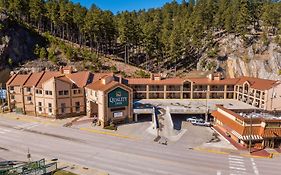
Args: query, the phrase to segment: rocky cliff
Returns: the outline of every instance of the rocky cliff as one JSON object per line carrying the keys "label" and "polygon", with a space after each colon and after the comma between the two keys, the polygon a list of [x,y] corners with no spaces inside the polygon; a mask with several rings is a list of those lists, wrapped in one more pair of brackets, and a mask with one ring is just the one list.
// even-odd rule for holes
{"label": "rocky cliff", "polygon": [[[209,65],[212,64],[214,69],[218,69],[225,72],[226,76],[230,77],[247,76],[257,77],[261,78],[277,80],[281,80],[281,47],[275,43],[275,36],[268,36],[262,39],[262,34],[257,33],[256,35],[248,36],[248,43],[247,43],[239,37],[232,35],[224,35],[217,39],[219,47],[218,52],[218,56],[214,58],[208,58],[200,59],[198,64],[197,69],[202,70],[207,70],[206,65],[210,67]],[[203,65],[202,62],[206,62]]]}
{"label": "rocky cliff", "polygon": [[34,49],[37,44],[40,45],[44,45],[45,41],[45,39],[33,31],[13,20],[4,12],[0,12],[0,70],[2,69],[10,66],[17,65],[27,60],[33,59],[35,58],[34,53]]}

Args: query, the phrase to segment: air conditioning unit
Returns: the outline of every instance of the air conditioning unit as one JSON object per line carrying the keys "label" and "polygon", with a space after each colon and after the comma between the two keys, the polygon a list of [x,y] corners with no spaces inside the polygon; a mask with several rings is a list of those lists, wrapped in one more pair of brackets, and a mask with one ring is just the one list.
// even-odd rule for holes
{"label": "air conditioning unit", "polygon": [[32,101],[28,101],[28,104],[32,104]]}
{"label": "air conditioning unit", "polygon": [[12,94],[16,92],[13,90],[8,91]]}
{"label": "air conditioning unit", "polygon": [[32,95],[32,92],[27,92],[28,95]]}
{"label": "air conditioning unit", "polygon": [[13,99],[12,98],[11,103],[15,103],[16,101],[17,100]]}

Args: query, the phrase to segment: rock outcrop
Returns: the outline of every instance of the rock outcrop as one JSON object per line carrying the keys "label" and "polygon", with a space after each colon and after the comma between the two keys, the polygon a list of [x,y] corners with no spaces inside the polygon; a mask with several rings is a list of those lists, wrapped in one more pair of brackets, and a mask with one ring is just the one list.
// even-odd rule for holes
{"label": "rock outcrop", "polygon": [[46,42],[44,38],[39,35],[35,32],[20,24],[9,17],[8,14],[2,11],[1,13],[0,11],[0,70],[9,66],[16,65],[23,62],[27,60],[33,59],[35,58],[34,51],[35,47],[38,43],[39,46],[45,45]]}

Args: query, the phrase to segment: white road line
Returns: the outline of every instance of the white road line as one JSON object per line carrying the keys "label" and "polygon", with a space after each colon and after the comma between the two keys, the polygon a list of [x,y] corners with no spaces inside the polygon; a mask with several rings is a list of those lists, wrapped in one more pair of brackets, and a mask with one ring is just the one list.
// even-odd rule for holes
{"label": "white road line", "polygon": [[229,155],[229,157],[238,158],[243,159],[243,157],[234,155]]}
{"label": "white road line", "polygon": [[246,171],[246,169],[245,168],[235,167],[230,166],[229,168],[235,170],[239,170]]}
{"label": "white road line", "polygon": [[230,165],[231,163],[234,164],[244,164],[244,161],[237,161],[229,160]]}
{"label": "white road line", "polygon": [[255,163],[253,158],[251,158],[251,160],[253,168],[255,175],[259,175],[259,173],[256,163]]}
{"label": "white road line", "polygon": [[228,158],[230,162],[231,160],[234,161],[243,161],[244,163],[244,159],[241,159],[229,157],[230,158]]}

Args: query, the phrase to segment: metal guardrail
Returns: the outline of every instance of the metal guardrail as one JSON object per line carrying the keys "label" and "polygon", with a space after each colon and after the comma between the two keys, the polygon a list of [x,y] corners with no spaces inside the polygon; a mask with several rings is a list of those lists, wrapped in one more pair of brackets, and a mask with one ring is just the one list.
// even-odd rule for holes
{"label": "metal guardrail", "polygon": [[45,159],[40,159],[42,160],[27,163],[16,166],[18,165],[15,165],[15,166],[8,164],[5,166],[1,166],[0,169],[0,175],[44,175],[44,174],[53,172],[57,170],[57,162],[46,164]]}

